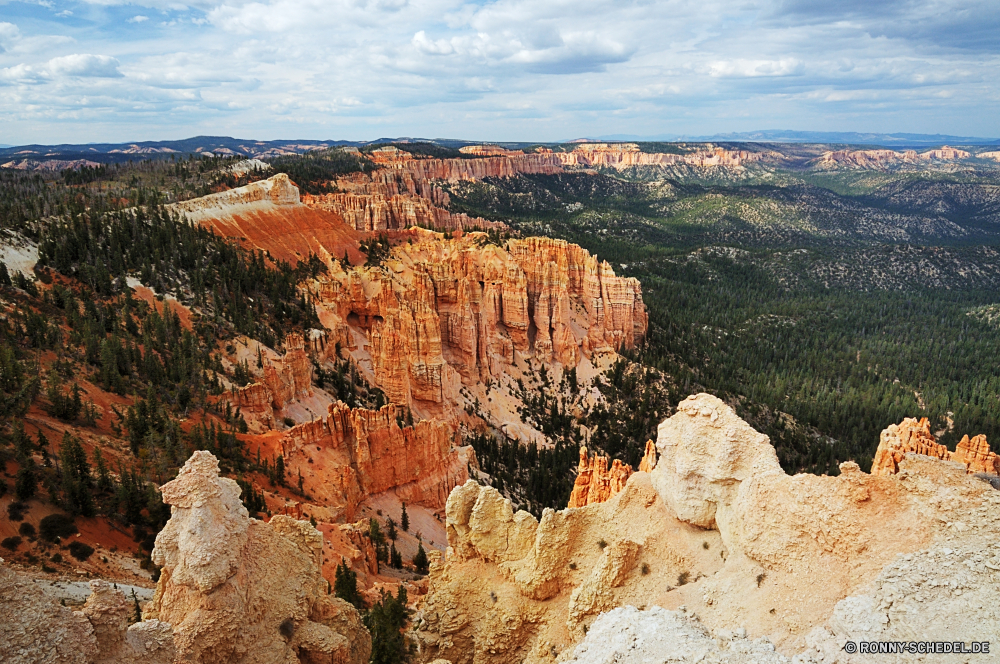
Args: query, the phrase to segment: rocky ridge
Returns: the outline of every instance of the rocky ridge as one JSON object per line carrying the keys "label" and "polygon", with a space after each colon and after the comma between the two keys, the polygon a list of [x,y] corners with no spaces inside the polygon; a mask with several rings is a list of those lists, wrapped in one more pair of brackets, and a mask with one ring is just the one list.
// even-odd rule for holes
{"label": "rocky ridge", "polygon": [[81,611],[75,611],[59,604],[49,597],[31,580],[15,572],[0,560],[0,660],[9,664],[128,664],[139,661],[155,664],[172,664],[175,656],[171,625],[157,620],[150,620],[129,624],[133,609],[123,593],[102,580],[90,581],[91,594]]}
{"label": "rocky ridge", "polygon": [[[579,464],[573,489],[567,505],[568,508],[583,507],[587,505],[605,502],[622,490],[633,471],[632,467],[616,459],[610,465],[607,457],[595,454],[588,457],[587,447],[581,447]],[[640,462],[639,471],[650,472],[656,465],[656,446],[651,440],[646,443],[645,453]]]}
{"label": "rocky ridge", "polygon": [[[540,520],[514,510],[495,490],[469,482],[453,491],[447,503],[448,555],[432,563],[429,593],[413,624],[424,662],[443,656],[454,662],[534,662],[571,659],[576,645],[610,618],[597,615],[627,605],[696,612],[701,625],[688,627],[717,637],[712,661],[768,661],[773,647],[785,661],[798,652],[801,662],[853,662],[842,649],[844,640],[910,634],[933,640],[996,640],[1000,634],[1000,618],[975,607],[993,606],[1000,597],[1000,586],[988,581],[996,564],[992,546],[1000,527],[993,515],[1000,504],[1000,492],[966,472],[964,465],[913,454],[904,457],[895,476],[868,475],[852,463],[843,463],[840,476],[785,475],[766,436],[753,430],[719,399],[702,394],[681,403],[678,413],[661,424],[656,445],[659,457],[651,473],[634,472],[622,490],[605,502],[557,512],[547,509]],[[678,625],[694,616],[656,614],[648,619]],[[929,561],[952,555],[953,564],[936,570]],[[963,606],[953,598],[974,591],[974,602]],[[682,660],[684,646],[678,643],[667,651]],[[903,586],[919,580],[923,591],[906,592]],[[616,629],[628,630],[619,618]]]}
{"label": "rocky ridge", "polygon": [[365,663],[372,644],[356,610],[344,601],[329,595],[329,586],[321,573],[323,536],[308,523],[277,514],[267,523],[250,518],[240,499],[240,489],[234,480],[219,477],[218,461],[209,452],[198,451],[188,460],[176,479],[160,487],[165,502],[171,505],[171,519],[157,536],[152,558],[163,568],[154,598],[144,611],[144,618],[165,620],[172,623],[178,661],[260,663],[336,662]]}
{"label": "rocky ridge", "polygon": [[984,435],[978,435],[971,438],[966,434],[958,444],[954,452],[949,451],[946,446],[938,444],[930,430],[930,424],[928,418],[906,418],[898,425],[892,424],[882,432],[871,470],[872,475],[892,475],[899,472],[899,464],[907,455],[912,453],[963,464],[969,473],[984,473],[992,475],[1000,475],[1000,458],[991,450]]}

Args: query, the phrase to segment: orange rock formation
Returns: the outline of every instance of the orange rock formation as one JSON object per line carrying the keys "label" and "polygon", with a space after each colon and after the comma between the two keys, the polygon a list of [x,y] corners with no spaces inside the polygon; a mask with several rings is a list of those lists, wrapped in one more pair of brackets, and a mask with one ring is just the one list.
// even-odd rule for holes
{"label": "orange rock formation", "polygon": [[647,440],[643,457],[640,462],[639,469],[640,472],[650,472],[655,468],[657,460],[656,444],[651,440]]}
{"label": "orange rock formation", "polygon": [[411,426],[399,426],[400,408],[390,404],[378,410],[352,409],[340,401],[329,406],[327,416],[292,428],[282,434],[279,443],[290,477],[301,473],[312,497],[332,509],[339,509],[348,521],[353,521],[356,508],[366,497],[394,489],[402,500],[412,504],[423,504],[433,508],[443,507],[450,490],[468,480],[468,467],[476,464],[471,448],[458,448],[454,425],[437,419],[423,420]]}
{"label": "orange rock formation", "polygon": [[633,471],[630,465],[622,464],[620,460],[615,459],[608,469],[608,457],[596,455],[589,457],[586,447],[581,447],[578,473],[568,504],[568,508],[583,507],[587,505],[605,502],[622,490]]}
{"label": "orange rock formation", "polygon": [[978,435],[970,439],[968,435],[964,436],[957,446],[955,452],[949,451],[946,446],[938,444],[930,430],[930,424],[928,418],[906,418],[898,425],[891,425],[882,432],[871,470],[872,475],[892,475],[898,472],[900,463],[907,453],[913,453],[928,456],[943,460],[955,461],[966,465],[968,473],[979,473],[1000,474],[1000,458],[989,447],[985,435]]}
{"label": "orange rock formation", "polygon": [[462,380],[477,382],[502,376],[518,358],[534,357],[574,367],[583,356],[633,347],[646,335],[647,317],[638,280],[615,276],[611,267],[576,245],[546,238],[507,241],[504,247],[486,244],[484,235],[472,234],[444,243],[436,233],[416,233],[417,242],[397,247],[385,268],[344,271],[337,267],[328,275],[322,275],[311,287],[321,320],[328,329],[360,328],[366,337],[365,349],[357,345],[358,337],[350,335],[342,342],[360,358],[370,359],[374,381],[393,403],[411,405],[416,401],[442,405],[454,399]]}

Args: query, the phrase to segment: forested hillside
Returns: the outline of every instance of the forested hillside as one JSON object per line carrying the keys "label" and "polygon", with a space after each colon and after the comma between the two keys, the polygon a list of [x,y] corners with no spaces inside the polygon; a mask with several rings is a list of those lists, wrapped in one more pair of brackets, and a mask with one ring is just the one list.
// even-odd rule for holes
{"label": "forested hillside", "polygon": [[[453,208],[509,223],[525,234],[545,234],[574,241],[612,264],[617,272],[640,279],[651,320],[647,344],[630,359],[669,378],[653,398],[662,413],[691,392],[705,389],[734,403],[742,416],[773,438],[786,471],[836,472],[837,463],[850,459],[869,466],[882,429],[904,417],[927,416],[943,442],[952,447],[963,434],[985,433],[991,441],[1000,436],[1000,368],[995,361],[1000,345],[995,308],[1000,280],[996,170],[967,173],[818,172],[753,168],[716,181],[676,170],[635,169],[597,174],[527,175],[461,183],[451,188]],[[645,438],[640,435],[628,441],[628,451],[596,436],[594,444],[636,464]],[[627,410],[609,422],[612,434],[630,421]]]}

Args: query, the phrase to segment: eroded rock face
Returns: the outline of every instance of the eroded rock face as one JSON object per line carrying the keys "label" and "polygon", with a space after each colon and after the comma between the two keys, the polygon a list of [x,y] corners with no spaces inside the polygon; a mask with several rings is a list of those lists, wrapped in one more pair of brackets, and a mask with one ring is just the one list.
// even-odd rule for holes
{"label": "eroded rock face", "polygon": [[928,418],[905,418],[900,424],[887,427],[880,435],[880,441],[873,462],[871,471],[872,475],[891,475],[899,472],[899,464],[907,454],[919,454],[943,460],[954,461],[965,465],[969,473],[986,473],[994,475],[1000,474],[1000,459],[990,448],[984,435],[977,435],[970,439],[968,435],[964,436],[957,446],[955,452],[949,451],[946,446],[938,444],[930,429],[930,424]]}
{"label": "eroded rock face", "polygon": [[178,661],[255,663],[344,662],[363,664],[370,653],[370,638],[353,607],[327,594],[328,586],[321,574],[322,535],[308,523],[277,515],[268,523],[250,519],[239,498],[240,489],[233,480],[219,477],[218,462],[209,452],[195,452],[175,479],[161,488],[164,501],[171,505],[172,518],[157,537],[152,559],[163,568],[154,598],[143,615],[173,624]]}
{"label": "eroded rock face", "polygon": [[603,502],[623,489],[629,477],[632,473],[632,467],[615,459],[609,469],[608,464],[608,457],[601,456],[596,454],[589,457],[585,447],[580,448],[580,458],[577,475],[567,507],[572,508]]}
{"label": "eroded rock face", "polygon": [[358,408],[353,410],[340,401],[329,406],[326,417],[296,426],[284,433],[280,443],[286,466],[293,475],[299,472],[305,477],[313,497],[332,508],[341,507],[347,521],[353,521],[355,509],[365,497],[394,489],[400,499],[413,504],[422,504],[435,508],[443,507],[450,491],[468,479],[468,467],[476,465],[474,453],[469,447],[459,448],[454,425],[438,419],[422,420],[409,426],[400,422],[401,408],[389,404],[377,411]]}
{"label": "eroded rock face", "polygon": [[[453,491],[447,506],[448,555],[431,566],[428,595],[414,621],[413,635],[420,643],[423,662],[443,657],[455,662],[542,662],[569,652],[583,637],[603,625],[599,613],[627,605],[696,611],[702,625],[691,628],[715,638],[717,661],[767,662],[773,647],[786,659],[799,653],[803,662],[854,662],[838,650],[845,640],[922,633],[921,624],[948,625],[968,641],[982,620],[983,640],[1000,636],[992,615],[981,618],[982,608],[1000,601],[1000,589],[981,578],[1000,568],[992,548],[1000,532],[1000,522],[992,516],[1000,506],[1000,491],[968,474],[965,465],[913,454],[904,455],[894,476],[867,475],[854,463],[842,463],[840,476],[785,475],[766,436],[755,432],[719,399],[705,394],[691,397],[659,428],[655,468],[630,475],[623,490],[603,502],[557,512],[547,510],[540,521],[513,509],[495,490],[469,482]],[[669,638],[651,651],[656,661],[685,658],[685,644]],[[610,633],[628,628],[620,622],[589,648],[618,643]],[[961,608],[957,599],[968,592],[974,601]],[[941,556],[954,556],[951,566]]]}
{"label": "eroded rock face", "polygon": [[416,242],[396,247],[385,268],[344,271],[333,265],[330,275],[321,277],[313,286],[321,320],[330,330],[348,324],[365,332],[365,350],[353,346],[352,351],[370,358],[375,382],[393,403],[410,405],[419,401],[428,406],[453,404],[463,382],[478,383],[505,375],[517,361],[530,357],[574,367],[584,356],[634,347],[646,335],[647,317],[638,280],[615,276],[611,268],[574,244],[543,238],[509,241],[502,247],[486,243],[485,235],[473,233],[445,242],[437,234],[415,231]]}
{"label": "eroded rock face", "polygon": [[0,660],[7,664],[69,663],[90,664],[133,664],[137,662],[152,664],[172,664],[175,656],[172,628],[170,624],[155,619],[129,624],[132,607],[123,593],[102,580],[90,581],[92,592],[81,612],[70,610],[48,597],[29,579],[18,575],[0,560]]}

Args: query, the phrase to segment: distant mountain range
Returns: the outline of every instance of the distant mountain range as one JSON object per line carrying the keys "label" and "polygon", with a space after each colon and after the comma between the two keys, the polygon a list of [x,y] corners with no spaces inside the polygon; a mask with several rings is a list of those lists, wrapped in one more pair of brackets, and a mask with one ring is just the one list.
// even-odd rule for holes
{"label": "distant mountain range", "polygon": [[708,136],[669,135],[643,136],[619,134],[600,136],[599,140],[654,141],[674,142],[683,141],[808,143],[867,144],[893,146],[917,146],[950,144],[969,145],[989,145],[1000,144],[1000,139],[936,134],[892,133],[830,132],[781,130],[758,130],[760,131],[723,133]]}
{"label": "distant mountain range", "polygon": [[[118,162],[159,156],[199,154],[269,158],[287,154],[301,154],[312,150],[341,146],[362,146],[371,144],[429,142],[448,147],[459,147],[477,142],[457,139],[400,137],[392,138],[384,137],[369,141],[323,140],[308,139],[264,141],[212,136],[196,136],[188,139],[129,143],[99,143],[46,145],[0,146],[0,166],[16,167],[26,161],[35,162],[89,161]],[[592,139],[580,138],[552,143],[585,142],[589,141],[732,142],[818,143],[826,144],[881,145],[892,147],[954,145],[1000,145],[1000,139],[960,136],[899,133],[891,134],[844,132],[814,132],[783,130],[765,130],[752,132],[718,134],[711,136],[644,136],[620,134],[601,136]],[[512,148],[538,144],[501,142],[503,146]],[[65,165],[58,168],[76,167]]]}

